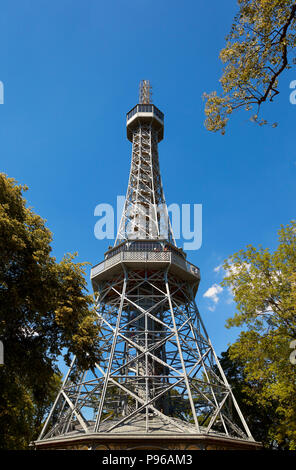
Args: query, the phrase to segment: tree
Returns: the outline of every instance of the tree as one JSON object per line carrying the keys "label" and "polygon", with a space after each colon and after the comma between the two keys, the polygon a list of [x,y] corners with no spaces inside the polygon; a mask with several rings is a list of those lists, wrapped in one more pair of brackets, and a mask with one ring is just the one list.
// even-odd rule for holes
{"label": "tree", "polygon": [[4,345],[5,365],[0,367],[0,427],[1,431],[0,448],[24,448],[36,435],[44,414],[56,391],[60,381],[57,359],[62,355],[68,365],[71,354],[75,354],[81,367],[93,367],[98,355],[96,314],[93,307],[93,299],[86,291],[84,263],[74,263],[74,255],[68,254],[58,263],[51,253],[52,234],[45,225],[45,221],[28,207],[22,193],[28,188],[0,173],[0,338]]}
{"label": "tree", "polygon": [[[225,66],[220,82],[222,86],[222,94],[218,95],[216,91],[209,94],[205,93],[206,102],[205,109],[206,118],[205,125],[208,130],[225,132],[225,127],[231,114],[237,109],[244,108],[248,111],[252,110],[251,120],[261,125],[266,124],[266,120],[258,118],[262,103],[273,100],[275,96],[279,94],[278,88],[280,75],[291,66],[290,52],[296,47],[296,0],[238,0],[239,11],[235,18],[230,32],[226,38],[226,46],[220,53],[220,58]],[[277,123],[273,123],[274,128]]]}
{"label": "tree", "polygon": [[[238,358],[231,359],[229,349],[221,354],[219,360],[225,374],[244,417],[253,436],[257,442],[261,442],[266,449],[273,449],[275,446],[273,435],[273,430],[277,425],[278,421],[277,408],[279,404],[277,400],[272,398],[262,405],[257,399],[257,395],[261,393],[261,383],[257,380],[248,380],[242,360]],[[236,425],[240,424],[238,419]],[[281,447],[277,444],[277,448]],[[283,448],[286,448],[284,443]],[[232,418],[235,420],[235,416]]]}
{"label": "tree", "polygon": [[296,449],[296,367],[290,361],[290,342],[296,338],[296,306],[295,302],[296,244],[296,221],[292,222],[279,230],[279,241],[277,249],[272,252],[262,247],[256,249],[251,245],[228,258],[223,266],[226,272],[222,285],[227,286],[232,291],[237,310],[234,316],[228,320],[227,326],[247,327],[240,334],[238,340],[230,346],[229,355],[231,360],[238,361],[244,365],[244,373],[247,381],[254,384],[252,388],[252,400],[259,406],[265,408],[272,407],[275,411],[275,418],[269,432],[269,439],[274,441],[281,448]]}
{"label": "tree", "polygon": [[61,376],[58,374],[53,374],[47,378],[46,382],[37,384],[33,391],[32,387],[27,385],[27,379],[24,383],[21,376],[7,369],[0,374],[1,401],[0,408],[0,424],[1,428],[0,439],[0,450],[18,450],[27,449],[30,441],[36,438],[41,431],[44,420],[44,416],[48,413],[61,385]]}

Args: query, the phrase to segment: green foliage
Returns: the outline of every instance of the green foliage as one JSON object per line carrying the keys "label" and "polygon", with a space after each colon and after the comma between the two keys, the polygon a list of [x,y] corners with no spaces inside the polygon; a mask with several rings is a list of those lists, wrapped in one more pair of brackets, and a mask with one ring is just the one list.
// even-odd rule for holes
{"label": "green foliage", "polygon": [[74,263],[75,255],[67,254],[59,264],[51,254],[52,233],[45,227],[45,221],[27,206],[22,194],[27,188],[19,185],[12,179],[0,173],[0,338],[4,344],[5,354],[5,365],[0,368],[1,397],[0,402],[0,427],[3,431],[0,444],[1,448],[15,448],[27,444],[32,437],[33,428],[39,427],[53,389],[56,393],[58,372],[56,365],[57,358],[62,355],[68,364],[71,353],[76,355],[80,367],[92,367],[97,357],[97,340],[98,330],[92,296],[86,294],[85,263]]}
{"label": "green foliage", "polygon": [[[266,449],[273,448],[275,444],[273,434],[278,424],[277,408],[279,403],[276,399],[271,399],[263,404],[257,401],[257,397],[261,390],[261,384],[260,380],[248,380],[247,375],[244,368],[244,364],[240,358],[230,359],[229,349],[228,351],[222,353],[219,359],[221,365],[244,417],[253,436],[257,442],[261,442]],[[234,415],[233,420],[240,427],[240,420]],[[276,448],[285,448],[285,441],[279,445],[278,443]]]}
{"label": "green foliage", "polygon": [[261,247],[257,249],[251,246],[233,255],[225,262],[224,267],[226,274],[222,284],[231,289],[236,303],[237,311],[234,316],[228,320],[228,327],[234,326],[247,327],[241,333],[238,340],[229,348],[230,359],[239,362],[244,365],[244,373],[247,381],[253,384],[250,395],[257,406],[275,409],[276,417],[273,424],[269,430],[269,438],[282,447],[296,448],[296,368],[289,360],[290,350],[289,346],[291,341],[296,338],[295,276],[296,270],[296,222],[292,221],[288,226],[280,228],[278,248],[272,253]]}
{"label": "green foliage", "polygon": [[45,383],[36,383],[34,388],[27,386],[26,373],[24,379],[12,371],[8,371],[6,366],[6,370],[0,371],[0,387],[1,391],[0,420],[1,431],[0,436],[0,450],[24,450],[28,448],[28,444],[40,434],[45,414],[47,414],[56,396],[61,385],[61,377],[58,373],[50,375]]}
{"label": "green foliage", "polygon": [[[244,108],[248,111],[252,110],[251,120],[263,125],[267,123],[265,119],[258,120],[259,111],[262,103],[266,101],[271,101],[278,93],[278,79],[284,70],[290,68],[289,61],[289,52],[295,48],[296,42],[296,3],[292,0],[238,0],[239,11],[235,18],[230,32],[226,39],[226,45],[220,54],[220,58],[225,65],[224,71],[220,81],[223,90],[220,96],[215,91],[209,94],[205,93],[206,103],[205,110],[206,118],[205,125],[208,130],[225,132],[226,125],[232,112],[240,108]],[[273,128],[278,124],[273,123]]]}

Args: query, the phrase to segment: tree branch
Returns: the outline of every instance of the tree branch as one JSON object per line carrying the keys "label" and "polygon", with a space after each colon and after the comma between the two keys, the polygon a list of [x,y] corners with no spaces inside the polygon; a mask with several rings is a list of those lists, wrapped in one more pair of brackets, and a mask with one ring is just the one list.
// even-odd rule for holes
{"label": "tree branch", "polygon": [[274,89],[274,85],[277,78],[283,71],[287,65],[288,64],[287,55],[287,45],[283,42],[286,38],[288,28],[290,25],[292,21],[295,16],[296,10],[296,5],[293,5],[292,10],[291,8],[291,13],[284,27],[283,28],[279,41],[280,44],[283,43],[282,61],[282,65],[278,71],[274,74],[266,90],[264,95],[260,98],[259,103],[259,105],[263,102],[267,100],[270,91],[274,91],[275,92],[272,96],[270,100],[271,101],[274,96],[279,93],[278,91]]}

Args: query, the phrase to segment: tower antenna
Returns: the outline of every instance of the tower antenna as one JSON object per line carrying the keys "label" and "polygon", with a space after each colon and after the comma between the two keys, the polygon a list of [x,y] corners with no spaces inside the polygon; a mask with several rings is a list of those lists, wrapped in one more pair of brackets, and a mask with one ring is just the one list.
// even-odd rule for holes
{"label": "tower antenna", "polygon": [[152,87],[149,80],[141,80],[139,88],[139,103],[142,104],[148,104],[152,103]]}

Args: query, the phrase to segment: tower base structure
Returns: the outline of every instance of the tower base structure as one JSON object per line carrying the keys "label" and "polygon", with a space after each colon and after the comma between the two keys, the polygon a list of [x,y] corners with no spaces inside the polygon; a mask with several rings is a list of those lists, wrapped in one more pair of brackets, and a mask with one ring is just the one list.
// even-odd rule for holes
{"label": "tower base structure", "polygon": [[155,242],[148,249],[145,241],[145,251],[136,251],[126,248],[107,257],[104,262],[94,267],[91,274],[94,290],[100,293],[97,305],[97,314],[102,326],[100,336],[102,353],[94,371],[80,371],[74,359],[40,436],[34,444],[35,449],[54,450],[190,450],[249,450],[260,449],[261,445],[255,442],[240,411],[203,324],[194,299],[200,278],[199,269],[170,249],[153,249]]}
{"label": "tower base structure", "polygon": [[63,436],[36,441],[34,444],[36,450],[87,450],[110,451],[168,450],[176,451],[217,450],[259,450],[263,447],[261,444],[252,440],[236,438],[217,433],[208,434],[204,433],[193,433],[193,428],[184,433],[176,432],[176,428],[170,425],[165,424],[158,418],[156,417],[151,420],[149,435],[145,431],[145,420],[140,418],[136,418],[116,432],[112,433],[107,432],[93,433],[86,434],[78,430]]}

